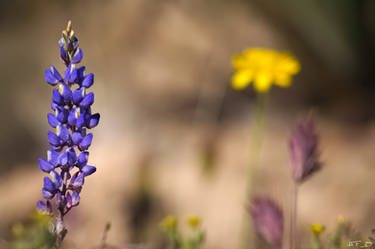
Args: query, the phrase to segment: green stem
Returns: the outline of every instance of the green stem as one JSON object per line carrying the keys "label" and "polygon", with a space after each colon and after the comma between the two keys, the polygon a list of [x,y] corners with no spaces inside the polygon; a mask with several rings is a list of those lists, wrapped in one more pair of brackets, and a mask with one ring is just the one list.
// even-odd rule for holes
{"label": "green stem", "polygon": [[292,249],[296,249],[297,247],[297,234],[296,230],[297,224],[297,210],[298,190],[298,183],[297,183],[293,181],[292,198],[291,212],[290,219],[290,248]]}
{"label": "green stem", "polygon": [[[246,206],[250,202],[252,197],[253,191],[255,184],[255,177],[259,162],[264,134],[265,120],[266,113],[268,101],[268,93],[258,93],[256,99],[256,106],[254,123],[252,129],[251,136],[251,145],[246,173],[245,204]],[[250,219],[247,210],[244,213],[242,223],[241,240],[240,249],[248,249],[250,244],[251,228]]]}
{"label": "green stem", "polygon": [[61,247],[62,242],[64,239],[66,235],[67,231],[65,228],[64,230],[61,234],[57,234],[55,243],[53,249],[60,249]]}

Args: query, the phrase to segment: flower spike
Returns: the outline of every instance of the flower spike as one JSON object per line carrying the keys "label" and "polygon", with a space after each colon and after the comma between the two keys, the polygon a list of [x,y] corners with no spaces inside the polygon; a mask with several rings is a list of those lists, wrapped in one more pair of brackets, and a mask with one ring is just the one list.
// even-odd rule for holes
{"label": "flower spike", "polygon": [[[92,115],[91,108],[94,102],[94,92],[86,93],[86,89],[92,86],[94,81],[94,74],[90,73],[85,75],[85,66],[78,66],[84,56],[82,50],[79,46],[79,42],[72,28],[70,20],[67,27],[63,32],[62,38],[58,42],[60,50],[60,56],[65,66],[63,77],[54,66],[50,66],[45,72],[45,81],[50,85],[54,87],[52,91],[51,106],[53,113],[47,113],[48,124],[57,131],[53,132],[48,130],[48,142],[51,146],[47,153],[47,159],[41,158],[38,159],[40,170],[50,175],[44,177],[43,182],[42,195],[44,199],[37,202],[37,209],[44,214],[54,215],[56,219],[56,225],[54,230],[58,238],[62,240],[67,231],[63,221],[64,216],[74,207],[80,203],[80,198],[79,194],[83,187],[86,178],[96,172],[96,167],[87,165],[89,153],[87,150],[91,145],[93,137],[93,133],[87,134],[86,130],[97,126],[100,118],[100,114],[96,113]],[[53,211],[51,203],[55,199],[56,204]]]}

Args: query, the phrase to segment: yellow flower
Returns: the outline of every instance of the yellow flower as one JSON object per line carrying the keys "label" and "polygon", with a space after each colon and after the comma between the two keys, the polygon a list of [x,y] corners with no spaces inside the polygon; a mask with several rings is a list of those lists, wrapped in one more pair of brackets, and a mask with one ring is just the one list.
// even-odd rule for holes
{"label": "yellow flower", "polygon": [[196,216],[188,216],[186,220],[189,226],[194,229],[198,227],[199,225],[200,227],[201,221],[200,217]]}
{"label": "yellow flower", "polygon": [[51,221],[51,216],[43,214],[42,214],[39,212],[33,212],[31,216],[34,222],[38,224],[44,225],[48,225]]}
{"label": "yellow flower", "polygon": [[325,229],[325,227],[320,224],[312,224],[311,227],[312,232],[316,235],[318,235],[322,233]]}
{"label": "yellow flower", "polygon": [[251,82],[254,82],[254,89],[259,92],[264,92],[268,91],[273,83],[284,88],[290,86],[292,76],[296,74],[300,71],[300,64],[294,56],[287,52],[281,52],[257,48],[246,49],[242,54],[235,55],[232,59],[232,64],[235,70],[235,72],[232,78],[232,87],[239,90],[245,89]]}
{"label": "yellow flower", "polygon": [[337,219],[337,223],[339,224],[343,224],[345,221],[344,217],[341,215],[339,215]]}
{"label": "yellow flower", "polygon": [[166,217],[162,220],[161,224],[160,224],[162,228],[166,231],[170,231],[175,229],[177,226],[177,221],[176,217],[172,216],[168,216]]}

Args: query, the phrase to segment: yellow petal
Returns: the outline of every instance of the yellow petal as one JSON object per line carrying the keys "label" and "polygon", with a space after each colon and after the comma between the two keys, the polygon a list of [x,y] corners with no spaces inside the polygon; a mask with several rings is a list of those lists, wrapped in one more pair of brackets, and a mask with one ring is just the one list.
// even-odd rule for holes
{"label": "yellow petal", "polygon": [[260,72],[255,76],[254,85],[255,90],[259,92],[266,92],[270,89],[272,82],[272,77],[271,73],[267,71],[262,71],[264,72]]}
{"label": "yellow petal", "polygon": [[317,235],[321,234],[325,229],[325,227],[320,224],[312,224],[311,226],[311,230]]}
{"label": "yellow petal", "polygon": [[232,77],[232,87],[237,90],[241,90],[245,88],[249,85],[252,80],[253,76],[253,72],[250,70],[238,70]]}
{"label": "yellow petal", "polygon": [[275,70],[282,72],[293,74],[295,74],[299,72],[300,70],[300,63],[291,55],[287,53],[284,53],[280,55],[280,58],[276,66]]}
{"label": "yellow petal", "polygon": [[262,70],[266,70],[270,68],[272,68],[272,66],[274,62],[277,57],[277,53],[274,51],[257,48],[253,49],[250,49],[244,52],[244,56],[246,57],[249,62],[250,65],[254,67],[260,68]]}
{"label": "yellow petal", "polygon": [[161,223],[162,228],[167,231],[170,231],[175,229],[177,225],[177,221],[176,217],[172,216],[168,216],[164,218]]}
{"label": "yellow petal", "polygon": [[201,221],[200,217],[196,216],[189,216],[188,218],[187,216],[187,221],[188,225],[192,228],[195,228],[199,227],[200,223],[201,225]]}
{"label": "yellow petal", "polygon": [[278,73],[277,75],[276,73],[275,80],[275,84],[281,87],[289,87],[291,84],[291,76],[289,74],[283,73]]}
{"label": "yellow petal", "polygon": [[345,221],[344,217],[341,215],[339,215],[337,219],[337,223],[339,224],[343,224]]}
{"label": "yellow petal", "polygon": [[246,57],[241,54],[239,54],[232,57],[232,64],[235,69],[241,69],[246,67],[247,66],[247,62]]}

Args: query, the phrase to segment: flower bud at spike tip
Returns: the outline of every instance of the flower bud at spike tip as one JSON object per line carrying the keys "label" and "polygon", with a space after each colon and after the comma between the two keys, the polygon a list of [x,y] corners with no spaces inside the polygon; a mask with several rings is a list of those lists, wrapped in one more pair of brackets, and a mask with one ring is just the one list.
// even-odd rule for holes
{"label": "flower bud at spike tip", "polygon": [[67,26],[66,30],[68,34],[69,33],[72,31],[72,24],[71,20],[69,20]]}
{"label": "flower bud at spike tip", "polygon": [[[80,193],[83,189],[86,178],[93,174],[96,170],[96,167],[87,165],[89,154],[88,149],[91,145],[93,137],[92,133],[87,134],[87,129],[91,129],[98,125],[100,116],[99,113],[92,114],[91,108],[94,103],[94,92],[86,93],[86,89],[92,86],[94,82],[94,74],[85,72],[85,66],[80,66],[79,64],[83,58],[83,54],[82,50],[79,46],[79,42],[73,30],[71,21],[68,21],[66,28],[62,33],[62,38],[58,40],[59,52],[65,68],[61,70],[62,74],[52,65],[45,70],[44,79],[49,85],[53,86],[50,104],[53,113],[47,113],[47,119],[48,123],[55,131],[48,130],[47,136],[50,147],[47,152],[47,159],[43,158],[38,159],[39,167],[44,174],[50,174],[43,178],[42,194],[44,200],[37,201],[37,209],[43,213],[53,215],[56,219],[55,234],[62,239],[67,231],[63,221],[64,216],[74,207],[80,203]],[[53,209],[51,203],[53,200],[56,204]]]}

